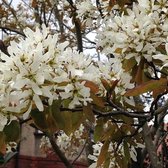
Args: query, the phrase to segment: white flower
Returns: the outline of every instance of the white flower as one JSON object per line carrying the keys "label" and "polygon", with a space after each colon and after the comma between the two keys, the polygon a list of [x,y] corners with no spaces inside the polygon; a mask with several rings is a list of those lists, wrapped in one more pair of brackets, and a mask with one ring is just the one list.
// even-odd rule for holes
{"label": "white flower", "polygon": [[90,0],[86,0],[82,2],[77,4],[77,9],[78,17],[84,16],[83,15],[87,17],[90,16],[90,17],[93,16],[95,9],[95,8]]}
{"label": "white flower", "polygon": [[139,0],[138,3],[134,3],[132,9],[127,9],[127,15],[124,14],[120,15],[116,15],[108,19],[104,19],[104,21],[100,29],[97,33],[97,45],[102,48],[102,53],[109,54],[113,54],[117,58],[122,60],[127,59],[134,57],[138,65],[141,57],[145,57],[149,62],[152,61],[152,56],[160,52],[158,49],[160,45],[163,45],[167,37],[168,33],[167,28],[166,30],[167,25],[167,21],[166,13],[162,12],[166,10],[162,8],[168,8],[168,1],[159,1],[159,3],[153,0],[148,1],[144,0]]}
{"label": "white flower", "polygon": [[33,97],[33,100],[39,111],[43,111],[44,109],[43,104],[40,98],[36,93]]}

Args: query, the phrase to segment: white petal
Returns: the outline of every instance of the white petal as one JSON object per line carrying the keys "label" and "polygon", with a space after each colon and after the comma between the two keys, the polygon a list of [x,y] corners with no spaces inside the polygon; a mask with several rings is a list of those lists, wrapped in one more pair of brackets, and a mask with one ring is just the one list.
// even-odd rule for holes
{"label": "white petal", "polygon": [[43,111],[44,109],[42,102],[39,96],[35,94],[33,97],[33,100],[35,104],[39,111]]}
{"label": "white petal", "polygon": [[167,54],[168,56],[168,42],[167,44],[166,42],[165,47]]}
{"label": "white petal", "polygon": [[34,92],[35,93],[38,95],[42,95],[42,92],[38,85],[34,82],[31,81],[30,84],[32,87],[32,89]]}
{"label": "white petal", "polygon": [[16,81],[13,86],[14,88],[19,89],[23,88],[27,83],[29,81],[26,79],[20,79]]}
{"label": "white petal", "polygon": [[158,59],[164,62],[164,61],[168,59],[168,56],[166,55],[160,54],[155,55],[153,57],[154,59]]}

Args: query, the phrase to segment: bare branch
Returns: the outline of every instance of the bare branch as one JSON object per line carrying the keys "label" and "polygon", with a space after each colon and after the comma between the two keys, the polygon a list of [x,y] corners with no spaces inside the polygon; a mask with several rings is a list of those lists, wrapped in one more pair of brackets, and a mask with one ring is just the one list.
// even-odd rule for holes
{"label": "bare branch", "polygon": [[77,16],[76,9],[76,7],[74,5],[72,0],[67,0],[71,6],[72,8],[72,12],[73,20],[75,27],[76,33],[77,45],[77,49],[79,52],[83,52],[83,44],[82,37],[81,28],[81,24],[79,18],[75,17]]}
{"label": "bare branch", "polygon": [[58,21],[59,28],[62,35],[64,32],[64,25],[62,20],[61,19],[61,15],[60,17],[59,11],[56,4],[55,6],[54,4],[54,13],[55,17]]}
{"label": "bare branch", "polygon": [[8,27],[0,26],[0,29],[2,29],[2,31],[6,31],[5,30],[13,32],[20,35],[24,37],[26,37],[24,33],[15,29],[10,28]]}
{"label": "bare branch", "polygon": [[168,100],[164,105],[157,109],[154,113],[154,115],[156,115],[166,111],[168,108]]}
{"label": "bare branch", "polygon": [[153,168],[163,168],[163,166],[159,160],[159,157],[158,159],[156,148],[153,142],[152,136],[150,130],[149,126],[148,126],[146,122],[143,127],[143,132],[142,130],[143,136],[143,138],[145,142],[146,146],[149,156],[151,163]]}
{"label": "bare branch", "polygon": [[65,156],[64,154],[59,148],[55,141],[54,137],[50,135],[46,134],[47,138],[48,137],[53,149],[55,152],[59,157],[64,164],[67,168],[73,168],[72,164],[71,164]]}
{"label": "bare branch", "polygon": [[87,143],[87,139],[86,139],[84,144],[80,152],[77,157],[73,160],[72,165],[77,161],[83,152],[85,148]]}
{"label": "bare branch", "polygon": [[11,3],[9,3],[5,0],[2,0],[2,1],[5,5],[11,12],[16,20],[17,21],[18,21],[17,14],[16,16],[16,11],[11,7]]}
{"label": "bare branch", "polygon": [[93,109],[94,114],[98,115],[100,117],[107,117],[111,116],[122,115],[133,118],[141,118],[147,120],[149,120],[147,119],[151,116],[148,114],[148,116],[145,112],[145,114],[140,113],[140,114],[134,112],[122,111],[116,111],[106,112],[102,112],[96,109]]}

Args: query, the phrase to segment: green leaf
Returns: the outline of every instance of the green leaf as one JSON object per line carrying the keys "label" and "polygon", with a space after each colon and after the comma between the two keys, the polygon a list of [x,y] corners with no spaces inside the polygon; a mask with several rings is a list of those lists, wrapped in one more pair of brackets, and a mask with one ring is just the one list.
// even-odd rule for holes
{"label": "green leaf", "polygon": [[123,143],[124,151],[124,155],[125,157],[124,158],[127,163],[130,163],[131,159],[129,149],[128,144],[124,139]]}
{"label": "green leaf", "polygon": [[50,112],[50,108],[49,107],[44,110],[46,118],[48,129],[49,133],[55,133],[58,129],[58,127],[51,113]]}
{"label": "green leaf", "polygon": [[106,159],[107,153],[108,155],[108,150],[110,141],[105,141],[105,142],[102,147],[100,153],[98,157],[97,163],[97,167],[101,166]]}
{"label": "green leaf", "polygon": [[61,111],[62,120],[64,123],[63,131],[68,135],[69,135],[73,132],[72,121],[72,112],[66,111],[62,112]]}
{"label": "green leaf", "polygon": [[76,129],[78,129],[82,122],[84,118],[83,113],[84,112],[76,112],[78,113],[73,113],[71,114],[72,120],[72,131],[76,131]]}
{"label": "green leaf", "polygon": [[95,121],[95,116],[94,115],[90,104],[87,104],[87,106],[83,106],[83,112],[86,118],[87,119],[92,123],[96,122]]}
{"label": "green leaf", "polygon": [[34,122],[34,123],[38,129],[43,130],[41,131],[46,131],[48,128],[48,126],[45,114],[44,112],[41,112],[37,109],[35,109],[30,112],[30,116],[31,116]]}
{"label": "green leaf", "polygon": [[64,108],[68,108],[70,103],[71,103],[72,100],[70,99],[64,99],[63,101],[62,99],[62,104]]}
{"label": "green leaf", "polygon": [[[50,108],[51,117],[52,116],[57,126],[60,130],[62,130],[68,135],[73,132],[73,128],[72,123],[73,121],[74,123],[74,128],[75,126],[75,116],[72,122],[72,113],[73,112],[66,111],[62,111],[60,110],[61,104],[61,100],[55,100],[52,105],[53,106],[48,107]],[[77,124],[79,124],[78,122]]]}
{"label": "green leaf", "polygon": [[167,85],[167,79],[163,78],[162,78],[158,80],[152,80],[144,83],[132,89],[128,90],[125,94],[125,96],[137,96],[141,94],[145,93],[149,91],[152,91],[160,87],[166,87]]}
{"label": "green leaf", "polygon": [[110,162],[110,156],[107,156],[104,163],[103,168],[109,168]]}
{"label": "green leaf", "polygon": [[98,96],[92,93],[91,92],[91,97],[93,100],[93,104],[97,105],[98,106],[104,108],[105,107],[105,103],[102,97],[98,97]]}
{"label": "green leaf", "polygon": [[102,136],[103,131],[103,127],[104,123],[102,118],[101,118],[97,120],[97,125],[95,126],[94,135],[94,141],[96,142],[100,140]]}
{"label": "green leaf", "polygon": [[51,106],[49,108],[49,112],[53,118],[58,127],[58,128],[63,130],[65,126],[66,123],[62,113],[63,113],[65,112],[61,112],[60,109],[61,104],[61,100],[55,100]]}
{"label": "green leaf", "polygon": [[17,142],[19,140],[20,136],[20,125],[18,121],[16,120],[12,120],[9,124],[4,127],[3,131],[5,135],[5,138],[6,142],[11,142],[12,141]]}

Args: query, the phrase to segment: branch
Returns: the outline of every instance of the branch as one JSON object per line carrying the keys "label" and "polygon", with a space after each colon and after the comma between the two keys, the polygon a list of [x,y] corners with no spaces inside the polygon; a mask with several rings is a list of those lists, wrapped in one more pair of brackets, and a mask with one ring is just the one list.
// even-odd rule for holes
{"label": "branch", "polygon": [[153,115],[154,111],[154,106],[156,106],[160,98],[166,94],[167,94],[167,90],[166,92],[159,94],[156,98],[152,103],[150,109],[150,111]]}
{"label": "branch", "polygon": [[76,10],[76,7],[73,5],[73,1],[71,0],[67,0],[71,7]]}
{"label": "branch", "polygon": [[0,26],[0,29],[2,29],[2,31],[6,31],[5,30],[13,32],[18,34],[24,37],[26,37],[25,34],[19,31],[8,27]]}
{"label": "branch", "polygon": [[161,139],[157,146],[157,150],[159,147],[165,139],[167,137],[168,133],[167,131]]}
{"label": "branch", "polygon": [[72,165],[76,162],[83,152],[85,148],[87,143],[87,139],[86,139],[84,144],[80,152],[77,157],[73,160]]}
{"label": "branch", "polygon": [[58,21],[58,23],[61,34],[62,36],[64,33],[64,26],[63,22],[59,13],[59,11],[56,4],[55,6],[54,4],[54,13],[55,17]]}
{"label": "branch", "polygon": [[167,102],[161,107],[157,109],[154,113],[154,115],[160,114],[161,113],[167,110],[168,108],[168,99]]}
{"label": "branch", "polygon": [[99,116],[100,117],[106,117],[120,115],[124,115],[128,117],[135,118],[140,118],[148,120],[148,119],[150,116],[151,115],[140,114],[131,112],[123,111],[116,111],[106,112],[102,112],[96,109],[93,109],[93,113]]}
{"label": "branch", "polygon": [[101,16],[103,19],[103,13],[101,9],[101,5],[99,0],[96,0],[96,5]]}
{"label": "branch", "polygon": [[61,107],[60,110],[63,111],[67,111],[76,112],[80,112],[84,110],[81,108],[72,109],[66,108]]}
{"label": "branch", "polygon": [[64,164],[67,168],[73,168],[72,164],[71,164],[65,156],[64,154],[60,149],[56,143],[54,138],[52,138],[54,137],[47,134],[45,135],[48,137],[54,151],[59,157]]}
{"label": "branch", "polygon": [[73,21],[75,25],[76,34],[77,42],[77,49],[79,52],[83,52],[83,47],[82,36],[80,22],[79,18],[75,17],[77,16],[76,9],[76,7],[74,5],[72,0],[67,0],[71,6],[72,8]]}
{"label": "branch", "polygon": [[[109,117],[119,115],[124,115],[128,117],[135,118],[139,118],[148,120],[150,117],[150,116],[148,112],[131,112],[125,111],[121,109],[116,111],[104,112],[98,110],[94,108],[92,109],[94,114],[99,116],[100,117]],[[80,112],[84,109],[80,108],[72,109],[66,108],[62,108],[61,106],[60,110],[63,111],[79,112]]]}
{"label": "branch", "polygon": [[76,11],[73,15],[73,18],[75,26],[76,32],[77,44],[78,50],[79,52],[83,52],[83,48],[82,35],[81,31],[80,22],[78,18],[76,18]]}
{"label": "branch", "polygon": [[5,5],[11,12],[16,20],[17,21],[18,21],[17,14],[16,16],[16,11],[11,7],[11,3],[9,3],[5,0],[2,0],[2,1]]}
{"label": "branch", "polygon": [[148,126],[146,122],[143,127],[142,126],[143,130],[142,133],[144,141],[145,141],[146,146],[149,156],[151,162],[152,168],[163,168],[163,166],[160,162],[158,156],[157,158],[157,153],[155,145],[154,145],[152,137],[149,126]]}

